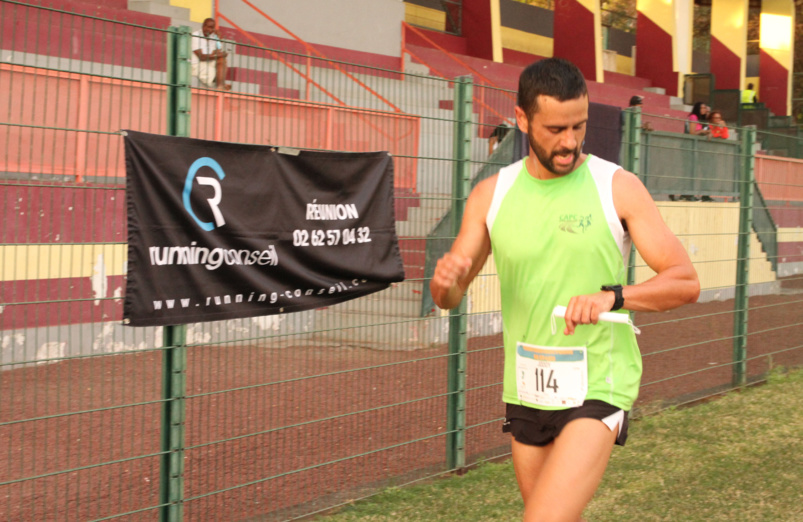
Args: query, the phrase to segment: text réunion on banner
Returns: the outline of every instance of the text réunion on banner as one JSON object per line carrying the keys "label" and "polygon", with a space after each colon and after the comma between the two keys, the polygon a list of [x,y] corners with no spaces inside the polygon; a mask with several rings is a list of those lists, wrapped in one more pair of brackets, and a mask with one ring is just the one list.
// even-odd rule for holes
{"label": "text r\u00e9union on banner", "polygon": [[283,154],[273,147],[216,142],[126,131],[125,145],[128,221],[128,266],[124,310],[125,323],[135,326],[167,325],[294,312],[328,306],[379,291],[405,278],[395,230],[393,191],[393,162],[387,152],[353,153],[300,151],[297,155]]}

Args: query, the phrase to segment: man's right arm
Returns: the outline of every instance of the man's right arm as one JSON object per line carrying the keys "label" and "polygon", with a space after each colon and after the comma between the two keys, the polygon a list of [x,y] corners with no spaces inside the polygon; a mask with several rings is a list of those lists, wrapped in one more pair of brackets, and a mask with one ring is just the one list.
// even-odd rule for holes
{"label": "man's right arm", "polygon": [[449,252],[438,261],[430,286],[430,290],[436,305],[443,309],[455,308],[460,302],[470,283],[482,268],[490,250],[490,239],[485,220],[490,206],[496,184],[497,176],[495,175],[479,183],[472,191],[467,201],[460,231]]}
{"label": "man's right arm", "polygon": [[194,54],[198,57],[199,61],[208,61],[212,60],[216,58],[219,52],[217,49],[213,49],[210,54],[204,54],[204,47],[208,47],[210,45],[205,45],[204,42],[207,38],[193,35],[192,40],[192,50]]}

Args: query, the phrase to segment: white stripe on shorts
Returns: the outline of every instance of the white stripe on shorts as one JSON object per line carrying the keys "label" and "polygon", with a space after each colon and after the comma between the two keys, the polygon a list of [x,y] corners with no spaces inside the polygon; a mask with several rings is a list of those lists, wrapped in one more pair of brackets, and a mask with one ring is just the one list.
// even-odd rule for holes
{"label": "white stripe on shorts", "polygon": [[[616,412],[600,420],[612,431],[616,430],[620,431],[623,424],[624,418],[624,411],[620,409]],[[617,426],[620,428],[617,430]]]}

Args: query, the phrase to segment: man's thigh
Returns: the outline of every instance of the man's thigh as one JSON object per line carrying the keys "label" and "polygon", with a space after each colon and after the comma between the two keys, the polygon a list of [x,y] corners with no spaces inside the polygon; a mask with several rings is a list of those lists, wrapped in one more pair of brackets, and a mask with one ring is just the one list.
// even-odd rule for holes
{"label": "man's thigh", "polygon": [[200,62],[196,64],[193,64],[193,74],[198,77],[199,81],[204,85],[209,86],[214,86],[215,83],[216,71],[215,61],[209,60],[211,61]]}
{"label": "man's thigh", "polygon": [[548,456],[543,463],[529,498],[526,503],[525,521],[579,520],[585,507],[594,495],[606,468],[619,429],[612,430],[600,420],[588,418],[579,418],[568,423],[554,442]]}
{"label": "man's thigh", "polygon": [[526,504],[530,495],[534,489],[537,480],[554,444],[553,442],[543,446],[537,446],[518,442],[515,438],[511,437],[512,451],[512,459],[517,481],[523,500]]}

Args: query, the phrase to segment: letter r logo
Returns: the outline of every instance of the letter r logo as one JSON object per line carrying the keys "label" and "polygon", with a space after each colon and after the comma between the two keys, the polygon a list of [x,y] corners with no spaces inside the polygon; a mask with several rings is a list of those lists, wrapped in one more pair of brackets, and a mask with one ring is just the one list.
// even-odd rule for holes
{"label": "letter r logo", "polygon": [[197,179],[199,184],[210,186],[214,188],[214,196],[207,200],[215,220],[214,226],[211,222],[203,222],[197,217],[192,208],[190,196],[197,171],[203,167],[209,167],[214,171],[220,180],[224,179],[225,175],[220,165],[214,159],[207,157],[197,159],[191,166],[186,178],[182,195],[183,204],[187,211],[203,230],[210,231],[217,227],[225,226],[225,221],[218,207],[222,197],[222,190],[218,180],[211,177],[198,177]]}

